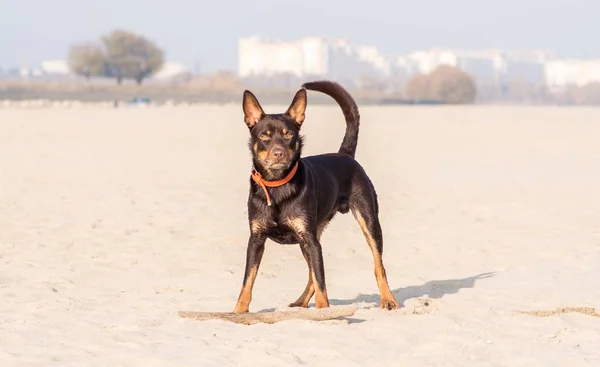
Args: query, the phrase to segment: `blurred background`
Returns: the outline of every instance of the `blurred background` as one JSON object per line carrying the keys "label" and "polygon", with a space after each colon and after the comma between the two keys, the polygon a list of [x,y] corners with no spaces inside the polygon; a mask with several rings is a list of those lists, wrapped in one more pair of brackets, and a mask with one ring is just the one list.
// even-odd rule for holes
{"label": "blurred background", "polygon": [[398,104],[567,104],[589,105],[600,104],[600,45],[594,38],[600,31],[598,1],[535,0],[384,1],[354,2],[331,0],[276,1],[270,0],[239,1],[151,0],[0,0],[0,99],[72,99],[86,101],[129,99],[189,102],[239,102],[239,92],[248,87],[259,91],[266,102],[288,102],[290,93],[307,80],[326,78],[340,82],[354,93],[361,103]]}

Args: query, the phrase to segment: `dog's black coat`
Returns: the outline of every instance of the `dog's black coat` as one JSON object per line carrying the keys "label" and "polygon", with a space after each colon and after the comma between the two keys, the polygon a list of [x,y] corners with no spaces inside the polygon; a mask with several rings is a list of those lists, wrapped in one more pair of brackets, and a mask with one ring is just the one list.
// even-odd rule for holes
{"label": "dog's black coat", "polygon": [[[359,163],[354,159],[358,138],[360,118],[358,107],[348,92],[338,84],[330,81],[316,81],[303,84],[303,89],[298,91],[288,110],[282,114],[265,114],[256,98],[249,90],[244,93],[243,107],[246,123],[250,130],[249,146],[252,153],[254,167],[261,176],[270,181],[280,180],[286,176],[298,161],[297,173],[286,184],[268,189],[273,205],[267,206],[266,196],[261,187],[251,179],[248,203],[248,215],[251,231],[248,245],[243,285],[235,312],[247,312],[254,280],[261,260],[267,238],[281,244],[299,244],[309,268],[309,280],[304,293],[292,306],[306,307],[315,290],[317,307],[327,307],[329,303],[327,297],[320,237],[326,226],[338,212],[344,214],[352,210],[362,229],[374,255],[376,276],[382,297],[382,307],[390,309],[399,307],[390,292],[381,259],[383,242],[378,216],[377,194],[372,183]],[[338,152],[305,157],[301,157],[303,138],[299,135],[307,103],[306,89],[322,92],[332,97],[341,106],[346,122],[346,132]]]}

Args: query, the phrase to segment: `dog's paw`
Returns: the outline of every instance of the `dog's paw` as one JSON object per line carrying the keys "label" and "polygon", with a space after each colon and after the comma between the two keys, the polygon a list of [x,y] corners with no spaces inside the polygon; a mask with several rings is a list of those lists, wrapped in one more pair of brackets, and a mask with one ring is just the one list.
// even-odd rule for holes
{"label": "dog's paw", "polygon": [[233,311],[233,313],[249,313],[249,308],[247,307],[243,307],[237,306]]}
{"label": "dog's paw", "polygon": [[308,303],[300,302],[296,301],[296,302],[291,303],[287,306],[290,307],[297,307],[308,308]]}
{"label": "dog's paw", "polygon": [[400,306],[396,300],[392,299],[382,299],[380,304],[380,308],[382,309],[391,310],[399,309],[401,307]]}

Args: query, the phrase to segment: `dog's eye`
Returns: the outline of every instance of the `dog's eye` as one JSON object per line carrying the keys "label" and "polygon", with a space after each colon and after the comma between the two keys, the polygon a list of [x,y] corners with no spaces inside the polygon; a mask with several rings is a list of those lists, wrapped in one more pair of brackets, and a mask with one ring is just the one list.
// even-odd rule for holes
{"label": "dog's eye", "polygon": [[264,134],[261,134],[259,137],[260,140],[266,141],[271,139],[270,137]]}
{"label": "dog's eye", "polygon": [[284,135],[284,138],[287,139],[291,139],[295,136],[294,135],[293,133],[288,133]]}

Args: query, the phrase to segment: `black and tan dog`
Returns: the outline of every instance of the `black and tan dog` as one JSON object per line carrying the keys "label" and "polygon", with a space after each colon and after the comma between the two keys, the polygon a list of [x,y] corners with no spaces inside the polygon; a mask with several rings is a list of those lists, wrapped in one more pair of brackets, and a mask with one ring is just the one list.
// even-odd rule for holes
{"label": "black and tan dog", "polygon": [[[287,111],[282,114],[266,114],[255,96],[249,91],[244,91],[243,104],[244,120],[250,130],[249,146],[253,157],[248,208],[250,231],[243,284],[234,312],[248,312],[254,284],[263,254],[267,237],[280,244],[299,244],[309,269],[308,282],[302,295],[290,307],[307,307],[314,293],[317,308],[329,307],[320,237],[327,225],[338,212],[344,214],[351,210],[362,230],[374,257],[375,275],[381,298],[380,308],[391,310],[399,307],[389,288],[382,259],[383,239],[378,214],[378,202],[374,187],[364,170],[354,158],[357,145],[360,116],[355,102],[348,92],[339,84],[328,81],[317,81],[304,84],[296,94]],[[299,133],[304,120],[307,103],[306,89],[322,92],[332,97],[341,106],[347,125],[345,134],[339,152],[300,158],[303,140]]]}

